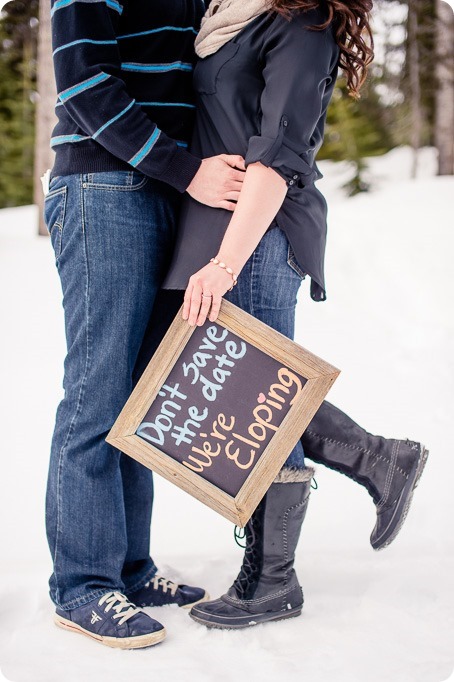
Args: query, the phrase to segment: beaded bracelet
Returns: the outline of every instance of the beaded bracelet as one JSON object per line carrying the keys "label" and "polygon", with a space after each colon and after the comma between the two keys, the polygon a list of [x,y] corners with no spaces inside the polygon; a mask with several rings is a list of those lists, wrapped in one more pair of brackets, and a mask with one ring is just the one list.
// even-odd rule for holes
{"label": "beaded bracelet", "polygon": [[232,276],[233,284],[229,291],[231,291],[236,284],[237,286],[237,276],[230,267],[228,267],[225,263],[221,261],[217,258],[210,258],[210,263],[217,265],[221,268],[226,270],[226,272]]}

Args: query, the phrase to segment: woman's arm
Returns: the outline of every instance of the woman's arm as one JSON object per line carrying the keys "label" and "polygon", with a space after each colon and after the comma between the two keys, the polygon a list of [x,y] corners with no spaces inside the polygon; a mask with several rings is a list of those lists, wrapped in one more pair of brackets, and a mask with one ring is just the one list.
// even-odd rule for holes
{"label": "woman's arm", "polygon": [[[253,252],[281,207],[288,189],[286,181],[274,170],[259,162],[248,165],[237,206],[223,240],[217,257],[238,275]],[[219,266],[210,263],[191,277],[185,295],[182,319],[188,320],[190,325],[203,325],[209,312],[209,321],[216,321],[219,312],[222,296],[232,287],[232,276]]]}

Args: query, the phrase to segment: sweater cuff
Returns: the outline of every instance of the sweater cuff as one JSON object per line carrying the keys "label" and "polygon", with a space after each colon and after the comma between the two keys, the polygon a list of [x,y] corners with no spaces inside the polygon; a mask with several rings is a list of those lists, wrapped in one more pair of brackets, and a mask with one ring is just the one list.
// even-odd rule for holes
{"label": "sweater cuff", "polygon": [[172,186],[182,193],[186,191],[192,180],[200,168],[202,161],[184,149],[178,148],[171,161],[163,173],[160,174],[158,179]]}

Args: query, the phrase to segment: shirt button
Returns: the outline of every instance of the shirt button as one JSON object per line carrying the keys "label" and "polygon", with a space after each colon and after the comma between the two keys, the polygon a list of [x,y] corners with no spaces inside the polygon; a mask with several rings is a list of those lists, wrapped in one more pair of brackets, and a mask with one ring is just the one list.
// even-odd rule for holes
{"label": "shirt button", "polygon": [[290,180],[289,183],[289,185],[294,185],[294,180]]}
{"label": "shirt button", "polygon": [[293,178],[295,180],[299,179],[298,178],[298,175],[294,175]]}

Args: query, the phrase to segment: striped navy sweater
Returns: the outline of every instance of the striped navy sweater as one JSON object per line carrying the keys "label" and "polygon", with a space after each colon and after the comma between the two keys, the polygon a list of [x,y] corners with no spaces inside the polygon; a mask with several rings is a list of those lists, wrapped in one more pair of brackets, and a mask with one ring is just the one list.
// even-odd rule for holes
{"label": "striped navy sweater", "polygon": [[184,192],[200,166],[200,161],[186,150],[192,131],[194,109],[192,87],[192,73],[195,56],[194,41],[205,8],[203,0],[85,0],[52,0],[52,29],[54,64],[58,95],[56,110],[58,120],[51,142],[56,154],[53,176],[135,168],[146,175],[163,181]]}

